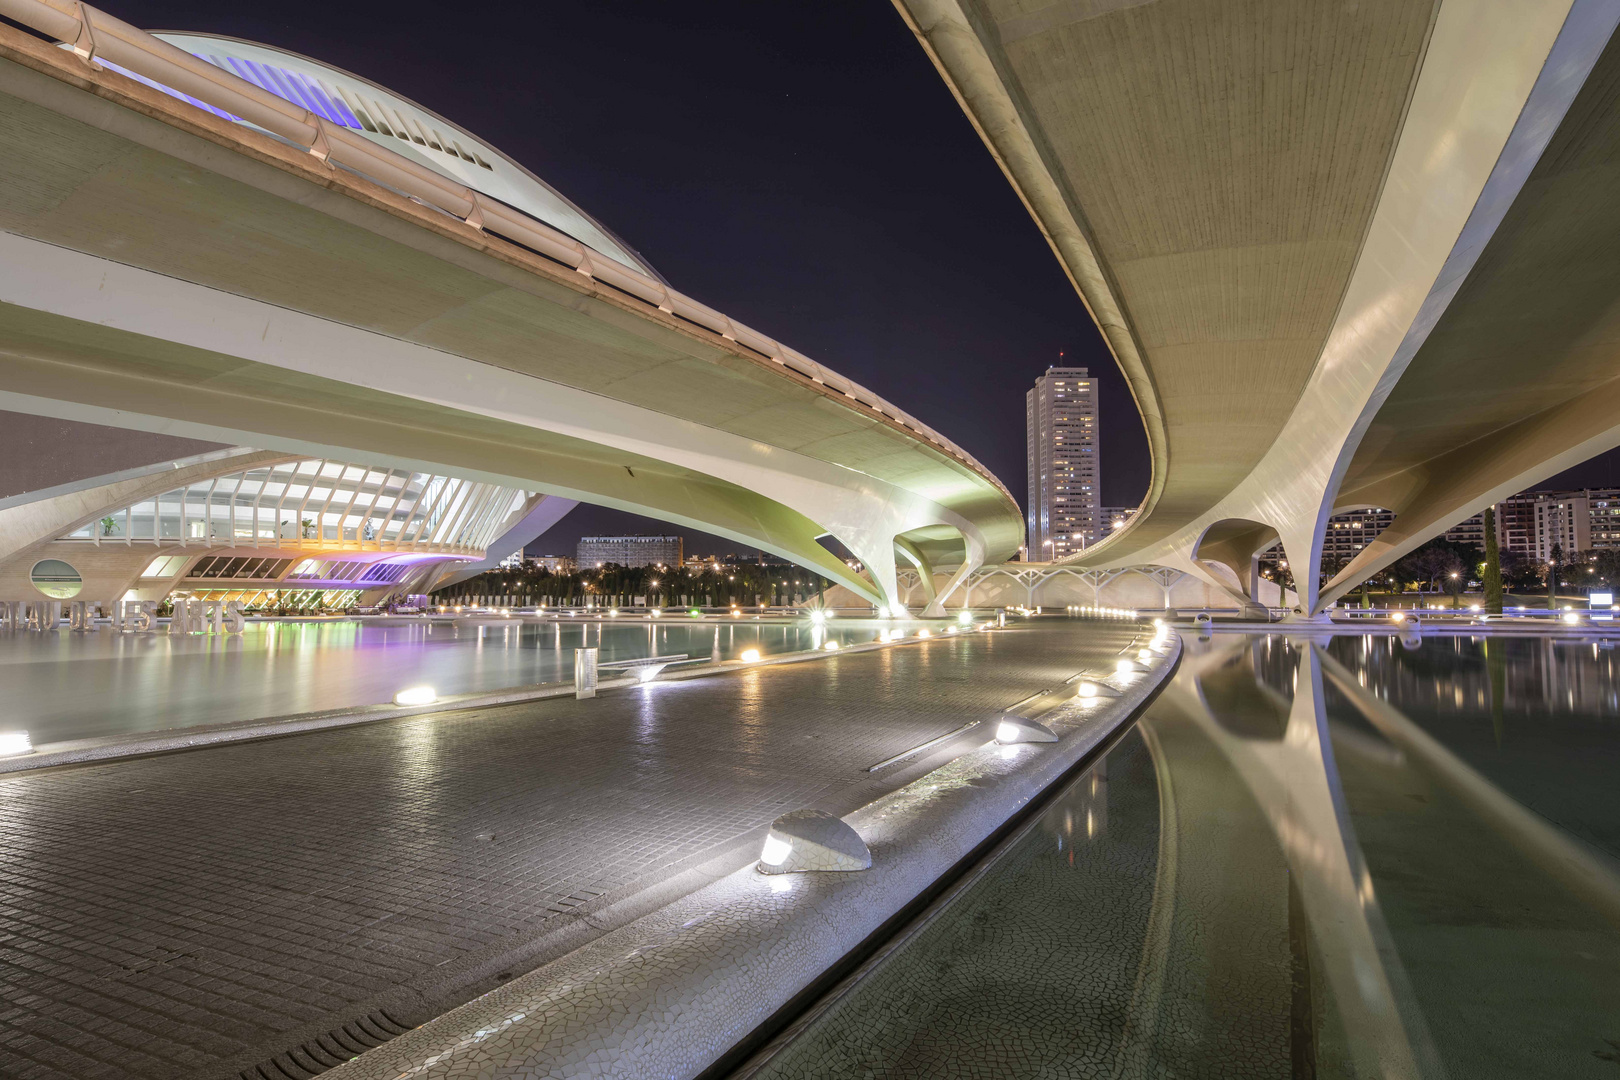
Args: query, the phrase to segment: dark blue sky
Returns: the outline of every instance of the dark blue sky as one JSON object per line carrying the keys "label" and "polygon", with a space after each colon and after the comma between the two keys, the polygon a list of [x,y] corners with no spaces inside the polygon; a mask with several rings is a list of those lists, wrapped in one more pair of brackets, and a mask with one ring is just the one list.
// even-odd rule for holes
{"label": "dark blue sky", "polygon": [[[532,169],[632,244],[680,290],[785,342],[879,392],[955,440],[995,472],[1022,502],[1025,489],[1023,394],[1034,377],[1063,353],[1101,378],[1103,502],[1114,506],[1139,502],[1148,478],[1145,437],[1122,378],[1050,250],[910,32],[884,0],[821,0],[806,4],[713,0],[687,4],[593,0],[586,4],[432,5],[417,16],[411,4],[293,0],[251,5],[185,0],[107,0],[107,11],[145,28],[227,33],[308,54],[378,82],[465,126]],[[534,545],[537,550],[568,552],[582,533],[667,531],[663,525],[583,505]],[[1544,486],[1620,483],[1620,454],[1609,454]],[[689,552],[727,551],[733,546],[687,531]]]}

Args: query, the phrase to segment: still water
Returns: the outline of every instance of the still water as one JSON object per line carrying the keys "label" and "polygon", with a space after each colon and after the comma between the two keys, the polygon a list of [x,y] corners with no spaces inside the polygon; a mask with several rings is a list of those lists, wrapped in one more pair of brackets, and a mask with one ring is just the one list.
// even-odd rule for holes
{"label": "still water", "polygon": [[824,1001],[798,1036],[745,1075],[764,1077],[958,1077],[1593,1078],[1620,1078],[1620,722],[1613,651],[1602,643],[1507,637],[1436,637],[1406,644],[1380,636],[1297,639],[1216,635],[1187,642],[1180,672],[1139,722],[949,900],[914,925],[866,973]]}
{"label": "still water", "polygon": [[572,679],[573,650],[583,645],[600,648],[600,662],[685,653],[692,657],[732,659],[751,647],[768,656],[818,647],[829,636],[843,644],[873,640],[875,629],[837,626],[825,632],[805,624],[755,623],[750,620],[699,623],[671,620],[657,622],[504,621],[481,625],[468,621],[250,623],[242,634],[174,637],[164,634],[120,634],[112,631],[0,632],[0,729],[26,728],[36,744],[247,720],[389,701],[401,687],[427,682],[442,695]]}

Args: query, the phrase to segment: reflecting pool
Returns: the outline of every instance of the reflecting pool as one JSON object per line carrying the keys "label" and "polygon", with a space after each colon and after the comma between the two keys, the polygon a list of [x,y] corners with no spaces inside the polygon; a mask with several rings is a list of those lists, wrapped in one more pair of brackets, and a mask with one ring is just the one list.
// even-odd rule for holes
{"label": "reflecting pool", "polygon": [[796,1032],[743,1074],[762,1077],[1213,1077],[1620,1078],[1620,723],[1612,651],[1601,642],[1522,637],[1289,637],[1216,634],[1187,644],[1180,672],[1136,725],[958,888],[805,1017]]}
{"label": "reflecting pool", "polygon": [[699,622],[673,618],[659,621],[509,620],[478,622],[467,620],[252,622],[241,635],[177,636],[111,631],[0,632],[0,729],[26,728],[36,744],[255,719],[384,702],[404,686],[427,682],[443,695],[571,679],[574,648],[599,647],[601,662],[677,654],[733,659],[752,647],[767,656],[819,647],[829,637],[844,644],[873,640],[875,629],[831,624],[826,631],[809,625],[732,620]]}

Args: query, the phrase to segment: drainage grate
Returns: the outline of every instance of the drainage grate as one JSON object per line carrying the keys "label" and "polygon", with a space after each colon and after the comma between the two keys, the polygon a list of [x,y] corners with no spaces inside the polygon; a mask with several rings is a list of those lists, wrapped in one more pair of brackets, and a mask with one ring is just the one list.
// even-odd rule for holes
{"label": "drainage grate", "polygon": [[411,1029],[382,1011],[378,1010],[317,1037],[256,1066],[240,1071],[233,1080],[307,1080]]}

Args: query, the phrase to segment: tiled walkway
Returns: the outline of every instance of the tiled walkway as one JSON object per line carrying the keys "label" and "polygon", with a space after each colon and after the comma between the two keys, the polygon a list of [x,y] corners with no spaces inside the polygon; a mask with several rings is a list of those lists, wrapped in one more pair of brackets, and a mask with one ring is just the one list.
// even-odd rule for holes
{"label": "tiled walkway", "polygon": [[229,1078],[343,1025],[415,1024],[483,988],[455,977],[544,933],[596,898],[628,890],[791,809],[825,802],[868,778],[867,766],[975,720],[1087,667],[1105,669],[1134,631],[1128,624],[1049,621],[1028,627],[607,694],[593,701],[554,700],[396,721],[111,764],[0,777],[0,1076],[22,1080]]}

